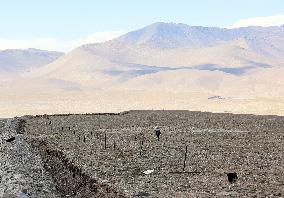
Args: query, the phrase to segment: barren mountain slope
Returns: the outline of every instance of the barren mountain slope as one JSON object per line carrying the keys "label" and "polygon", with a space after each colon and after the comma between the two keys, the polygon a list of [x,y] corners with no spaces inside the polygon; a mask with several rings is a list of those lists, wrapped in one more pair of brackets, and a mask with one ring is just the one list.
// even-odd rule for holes
{"label": "barren mountain slope", "polygon": [[259,27],[253,27],[234,29],[192,27],[182,24],[173,24],[157,23],[105,43],[84,45],[59,58],[50,64],[26,73],[19,78],[9,81],[8,75],[1,79],[0,89],[6,95],[1,95],[0,102],[3,107],[0,113],[4,115],[24,114],[29,113],[91,112],[120,111],[131,109],[187,109],[220,112],[227,112],[267,114],[283,114],[284,88],[283,76],[284,72],[283,62],[284,52],[283,42],[284,36],[284,26],[267,28]]}
{"label": "barren mountain slope", "polygon": [[4,50],[0,51],[0,73],[8,72],[19,73],[31,70],[31,69],[39,67],[50,63],[54,61],[58,58],[64,54],[60,52],[47,51],[35,49],[31,49],[21,50],[16,49],[14,50]]}

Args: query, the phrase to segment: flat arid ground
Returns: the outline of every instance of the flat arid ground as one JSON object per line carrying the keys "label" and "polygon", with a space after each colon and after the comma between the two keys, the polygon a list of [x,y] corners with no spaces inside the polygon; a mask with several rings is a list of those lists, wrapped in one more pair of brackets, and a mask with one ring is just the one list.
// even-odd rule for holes
{"label": "flat arid ground", "polygon": [[[284,117],[276,116],[241,115],[225,113],[208,113],[195,111],[139,111],[128,111],[116,114],[58,115],[29,116],[1,121],[1,154],[6,159],[5,163],[1,163],[1,172],[0,195],[23,193],[31,197],[164,197],[284,197],[284,158],[283,154],[284,144]],[[237,173],[237,180],[231,184],[228,180],[227,173]],[[161,132],[160,139],[156,137],[154,130],[158,126]],[[8,139],[15,136],[14,140]]]}
{"label": "flat arid ground", "polygon": [[97,112],[99,113],[108,112],[120,112],[133,109],[153,110],[185,110],[224,113],[252,114],[265,115],[284,115],[284,97],[257,96],[237,95],[233,96],[229,95],[221,95],[220,99],[216,93],[211,94],[198,92],[162,91],[157,90],[145,91],[108,90],[88,91],[74,91],[64,92],[56,91],[52,92],[40,91],[39,90],[34,92],[25,87],[20,91],[8,89],[1,90],[6,94],[0,95],[0,117],[7,118],[16,116],[41,114],[70,113],[77,113],[81,114]]}

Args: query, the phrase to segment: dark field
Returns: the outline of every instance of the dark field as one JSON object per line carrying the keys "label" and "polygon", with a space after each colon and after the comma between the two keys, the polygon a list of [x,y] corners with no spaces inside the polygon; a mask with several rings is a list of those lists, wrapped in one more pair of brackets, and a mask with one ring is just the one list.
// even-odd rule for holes
{"label": "dark field", "polygon": [[[284,157],[283,153],[284,143],[284,118],[276,116],[266,116],[218,114],[184,111],[130,111],[116,114],[71,115],[39,116],[27,119],[23,130],[26,135],[26,140],[32,144],[43,160],[45,169],[51,173],[53,179],[56,183],[58,192],[63,196],[76,197],[284,197]],[[227,173],[237,172],[238,180],[234,183],[229,183]],[[161,134],[159,142],[153,130],[157,125],[161,128]],[[155,170],[147,175],[142,172],[148,170]],[[186,146],[188,151],[186,155]]]}

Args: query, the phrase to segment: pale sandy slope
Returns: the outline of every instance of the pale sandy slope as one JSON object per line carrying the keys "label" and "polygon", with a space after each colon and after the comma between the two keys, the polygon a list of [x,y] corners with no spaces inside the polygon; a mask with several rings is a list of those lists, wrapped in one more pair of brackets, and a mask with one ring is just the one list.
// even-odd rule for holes
{"label": "pale sandy slope", "polygon": [[[283,79],[282,81],[283,70],[279,71],[273,69],[268,73],[259,71],[258,77],[248,78],[237,77],[214,71],[175,71],[161,72],[132,79],[105,91],[98,89],[86,88],[79,84],[61,81],[48,81],[44,84],[43,81],[24,81],[15,83],[11,86],[1,89],[2,94],[0,98],[0,115],[3,117],[27,114],[60,113],[112,112],[117,112],[132,109],[182,109],[221,112],[248,113],[261,114],[273,114],[284,115]],[[208,98],[216,95],[219,95],[225,99],[217,99],[209,100]],[[274,83],[271,83],[271,78],[274,78]]]}
{"label": "pale sandy slope", "polygon": [[[248,39],[241,38],[230,40],[215,41],[211,46],[203,45],[185,46],[174,48],[161,48],[153,47],[149,44],[156,44],[157,35],[153,35],[154,41],[148,32],[138,43],[128,42],[127,37],[101,44],[82,46],[61,57],[54,62],[13,79],[3,79],[0,85],[0,91],[5,94],[0,94],[0,117],[6,116],[28,114],[59,113],[114,112],[132,109],[181,109],[223,112],[267,114],[279,114],[284,115],[284,65],[281,56],[283,50],[281,46],[283,41],[280,30],[276,29],[277,37],[269,38],[256,42],[252,36]],[[171,45],[176,43],[165,40],[167,44]],[[167,31],[163,36],[169,36]],[[273,40],[273,45],[268,44]],[[133,33],[136,39],[137,33]]]}
{"label": "pale sandy slope", "polygon": [[35,93],[20,92],[8,92],[0,97],[0,103],[1,107],[0,112],[1,117],[9,117],[17,115],[31,114],[33,115],[37,114],[72,113],[82,113],[105,112],[118,112],[131,109],[184,109],[201,111],[220,112],[246,113],[261,114],[271,114],[284,115],[284,97],[258,97],[244,98],[238,97],[219,100],[207,100],[211,95],[202,93],[194,92],[152,91],[90,91],[70,91],[62,93],[62,91],[39,92]]}
{"label": "pale sandy slope", "polygon": [[233,68],[256,67],[264,65],[268,67],[276,67],[284,65],[280,61],[260,55],[250,50],[244,40],[238,40],[225,43],[221,43],[213,47],[193,48],[161,49],[156,49],[139,46],[125,46],[125,48],[117,50],[117,48],[107,43],[89,48],[90,47],[82,47],[76,49],[52,63],[32,72],[25,76],[30,79],[34,78],[47,79],[47,78],[67,81],[98,88],[108,88],[121,82],[129,79],[135,77],[130,75],[126,78],[118,72],[137,71],[146,67],[158,67],[158,70],[165,68],[191,68],[209,65],[214,65],[219,68]]}
{"label": "pale sandy slope", "polygon": [[48,51],[35,49],[22,49],[24,50],[16,49],[11,49],[7,50],[0,50],[0,73],[19,73],[37,68],[50,63],[54,61],[60,57],[64,55],[64,53],[52,51]]}
{"label": "pale sandy slope", "polygon": [[254,97],[284,97],[284,67],[273,67],[275,68],[256,69],[245,75],[235,75],[229,74],[219,71],[210,71],[188,70],[164,71],[135,78],[128,81],[117,86],[117,88],[121,89],[144,90],[154,90],[183,91],[190,91],[207,93],[213,95],[221,95],[229,97],[245,97],[249,98]]}
{"label": "pale sandy slope", "polygon": [[[284,95],[283,90],[284,84],[283,80],[284,70],[281,68],[274,68],[255,71],[251,74],[246,76],[235,76],[216,71],[191,71],[185,70],[160,72],[135,78],[120,84],[108,90],[92,89],[76,84],[70,85],[70,83],[54,82],[55,84],[32,81],[29,82],[22,78],[22,82],[17,81],[11,86],[1,89],[5,94],[0,96],[0,113],[3,117],[26,114],[59,113],[112,112],[117,112],[132,109],[182,109],[221,112],[246,113],[263,114],[273,114],[284,115]],[[207,99],[216,95],[223,97],[223,99]],[[273,77],[273,83],[270,81]]]}
{"label": "pale sandy slope", "polygon": [[257,63],[271,65],[283,65],[279,59],[269,58],[261,54],[259,54],[250,49],[247,43],[243,38],[225,42],[220,41],[217,45],[206,47],[190,47],[162,49],[160,48],[151,48],[146,46],[134,45],[127,45],[122,48],[118,43],[107,43],[99,45],[84,46],[76,50],[87,51],[91,56],[97,55],[113,61],[113,62],[138,64],[151,66],[172,67],[170,68],[183,67],[190,67],[207,64],[213,64],[218,65],[221,67],[239,67],[248,66],[253,63]]}

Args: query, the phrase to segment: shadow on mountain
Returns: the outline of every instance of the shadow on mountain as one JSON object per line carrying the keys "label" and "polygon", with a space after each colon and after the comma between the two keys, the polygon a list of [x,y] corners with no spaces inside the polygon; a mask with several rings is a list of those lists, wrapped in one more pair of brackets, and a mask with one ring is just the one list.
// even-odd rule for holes
{"label": "shadow on mountain", "polygon": [[213,64],[204,64],[192,67],[180,67],[174,68],[170,67],[166,67],[150,66],[138,64],[128,63],[122,63],[130,69],[126,70],[110,70],[103,72],[106,74],[112,76],[118,76],[129,79],[129,78],[133,78],[149,74],[151,74],[163,71],[182,70],[194,70],[215,71],[220,71],[228,74],[240,76],[245,74],[249,72],[250,70],[260,68],[270,68],[271,66],[266,64],[254,62],[252,61],[248,61],[248,66],[238,67],[239,68],[233,67],[226,67]]}

